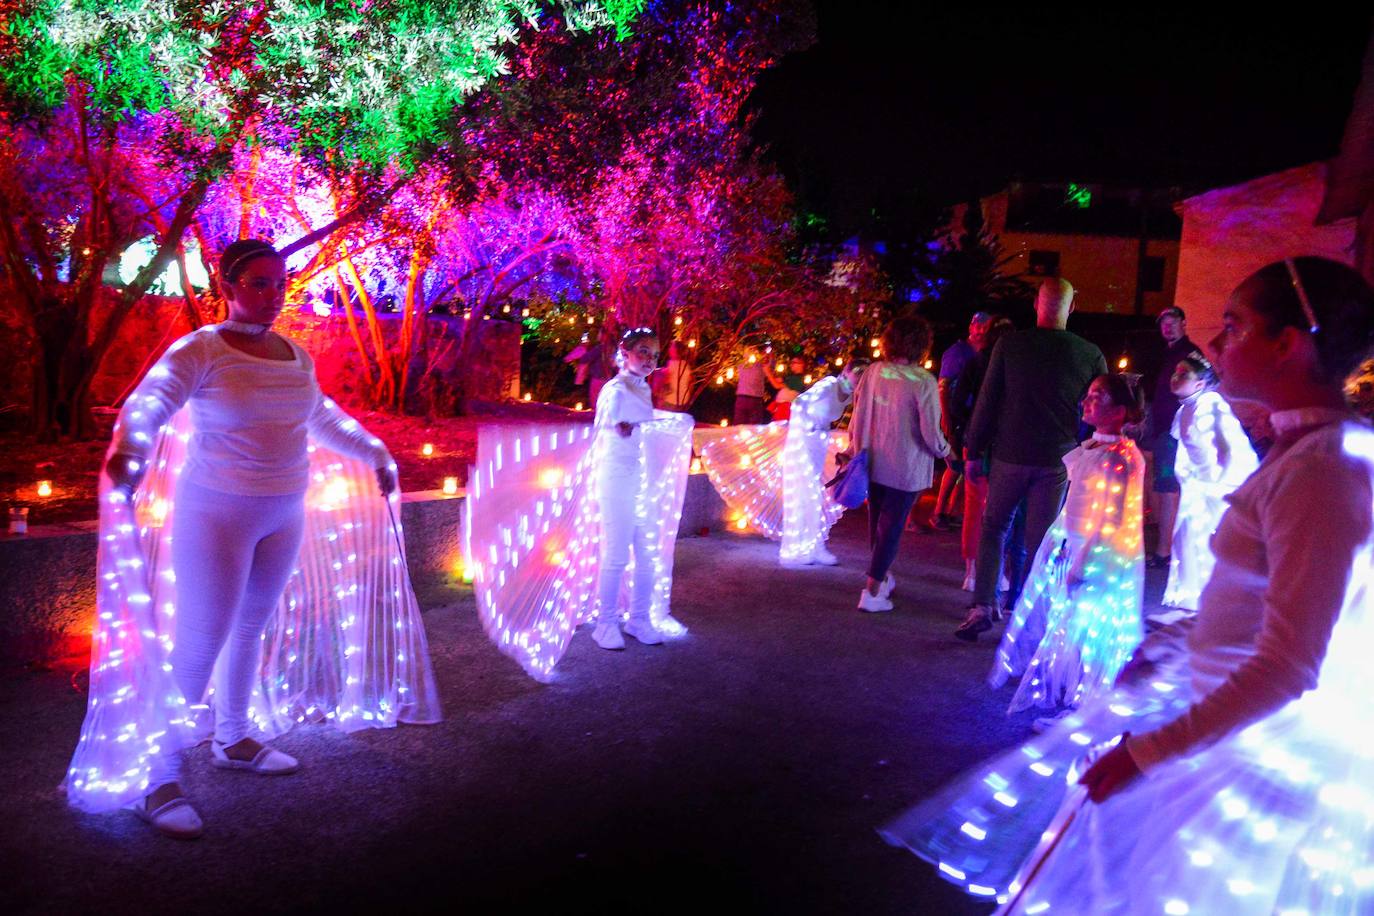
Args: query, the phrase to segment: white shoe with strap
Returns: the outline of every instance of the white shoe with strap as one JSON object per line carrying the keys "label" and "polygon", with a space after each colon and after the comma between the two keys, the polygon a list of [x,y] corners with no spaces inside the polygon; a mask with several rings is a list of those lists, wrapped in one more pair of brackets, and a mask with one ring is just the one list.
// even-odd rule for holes
{"label": "white shoe with strap", "polygon": [[147,807],[151,794],[124,806],[142,820],[153,826],[159,833],[174,839],[190,840],[200,837],[203,831],[203,822],[187,797],[178,796],[151,810]]}
{"label": "white shoe with strap", "polygon": [[285,775],[296,772],[299,768],[299,761],[294,757],[264,745],[250,760],[241,760],[228,756],[225,750],[227,746],[216,740],[211,740],[212,765],[224,769],[244,770],[263,775]]}

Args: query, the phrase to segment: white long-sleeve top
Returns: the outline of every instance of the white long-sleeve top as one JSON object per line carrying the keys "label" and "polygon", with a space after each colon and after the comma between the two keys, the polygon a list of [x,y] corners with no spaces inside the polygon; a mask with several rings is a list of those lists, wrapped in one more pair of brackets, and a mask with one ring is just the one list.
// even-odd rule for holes
{"label": "white long-sleeve top", "polygon": [[932,484],[935,459],[948,456],[951,450],[940,429],[941,413],[937,382],[930,373],[915,365],[880,360],[871,364],[861,377],[854,392],[854,408],[849,428],[852,454],[866,447],[869,451],[869,479],[884,486],[910,492],[926,489]]}
{"label": "white long-sleeve top", "polygon": [[147,374],[127,400],[114,430],[114,452],[149,459],[159,430],[183,405],[190,404],[193,432],[181,479],[215,491],[252,496],[279,496],[305,492],[309,483],[308,435],[333,450],[380,468],[392,462],[386,447],[321,392],[309,354],[288,339],[294,358],[282,361],[257,357],[233,348],[222,338],[218,326],[207,326],[179,339]]}
{"label": "white long-sleeve top", "polygon": [[[595,424],[600,465],[596,472],[603,479],[641,480],[641,459],[643,434],[638,425],[654,419],[651,389],[646,379],[621,371],[600,390],[595,409]],[[616,426],[622,422],[630,423],[633,428],[628,436],[622,436]]]}
{"label": "white long-sleeve top", "polygon": [[1214,391],[1202,391],[1181,402],[1172,423],[1171,433],[1180,446],[1175,465],[1176,474],[1182,484],[1195,483],[1207,492],[1220,496],[1230,493],[1250,476],[1258,466],[1258,459],[1244,431],[1225,400]]}
{"label": "white long-sleeve top", "polygon": [[[1343,607],[1357,552],[1371,540],[1374,483],[1367,459],[1346,453],[1344,435],[1349,426],[1342,412],[1310,409],[1278,412],[1270,417],[1280,440],[1257,471],[1228,498],[1231,505],[1212,541],[1217,565],[1202,594],[1200,612],[1187,640],[1195,700],[1182,716],[1159,729],[1129,737],[1126,745],[1137,766],[1145,773],[1169,759],[1198,751],[1236,730],[1263,718],[1315,686],[1332,628]],[[1317,424],[1323,424],[1290,444],[1283,440]]]}

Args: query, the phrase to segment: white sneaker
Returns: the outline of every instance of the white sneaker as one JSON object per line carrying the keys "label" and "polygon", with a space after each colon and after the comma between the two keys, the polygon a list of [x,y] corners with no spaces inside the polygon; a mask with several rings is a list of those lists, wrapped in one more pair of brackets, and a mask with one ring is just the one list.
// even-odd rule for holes
{"label": "white sneaker", "polygon": [[603,649],[612,650],[624,650],[625,644],[619,624],[615,620],[599,621],[595,626],[592,634],[594,642]]}
{"label": "white sneaker", "polygon": [[889,598],[895,589],[896,585],[896,578],[889,572],[885,577],[884,581],[879,585],[878,596],[885,599]]}
{"label": "white sneaker", "polygon": [[812,556],[804,556],[802,557],[782,557],[779,561],[779,565],[784,568],[801,568],[811,565],[816,562]]}
{"label": "white sneaker", "polygon": [[631,617],[624,626],[624,632],[645,645],[661,645],[664,639],[648,617],[641,618]]}
{"label": "white sneaker", "polygon": [[823,546],[818,546],[813,553],[811,559],[815,563],[820,565],[833,566],[838,565],[839,561],[837,557]]}
{"label": "white sneaker", "polygon": [[858,610],[872,613],[890,611],[895,607],[892,602],[880,592],[879,595],[871,595],[866,588],[861,590],[861,594],[857,606]]}
{"label": "white sneaker", "polygon": [[674,638],[683,636],[687,634],[688,628],[670,614],[666,614],[656,623],[656,628],[659,634],[666,638]]}

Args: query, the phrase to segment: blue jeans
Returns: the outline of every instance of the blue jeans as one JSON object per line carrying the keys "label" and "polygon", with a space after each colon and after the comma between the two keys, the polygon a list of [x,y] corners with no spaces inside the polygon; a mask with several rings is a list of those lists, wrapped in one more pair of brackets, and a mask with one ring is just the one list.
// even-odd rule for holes
{"label": "blue jeans", "polygon": [[[1020,545],[1010,545],[1012,549],[1030,550],[1038,547],[1061,508],[1068,484],[1066,470],[1062,463],[1055,467],[1018,465],[993,459],[976,564],[976,577],[973,601],[976,605],[996,606],[998,581],[1002,570],[1003,549],[1018,505],[1025,499],[1025,536]],[[1012,582],[1012,592],[1017,591],[1018,583]]]}
{"label": "blue jeans", "polygon": [[892,488],[870,481],[868,500],[868,511],[871,557],[867,575],[879,583],[885,578],[896,555],[907,516],[917,496],[916,491],[906,491]]}

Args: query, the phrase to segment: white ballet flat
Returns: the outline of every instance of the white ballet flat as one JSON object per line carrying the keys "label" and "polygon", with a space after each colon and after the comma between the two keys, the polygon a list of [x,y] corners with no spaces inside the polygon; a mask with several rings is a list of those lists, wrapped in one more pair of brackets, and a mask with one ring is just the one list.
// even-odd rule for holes
{"label": "white ballet flat", "polygon": [[264,745],[256,756],[250,760],[239,760],[228,757],[221,742],[211,740],[212,765],[225,769],[241,769],[264,775],[285,775],[296,772],[299,768],[299,762],[296,758]]}
{"label": "white ballet flat", "polygon": [[150,811],[147,808],[148,796],[124,806],[142,820],[150,824],[160,833],[174,839],[190,840],[200,837],[203,831],[203,823],[199,815],[186,797],[177,797]]}

